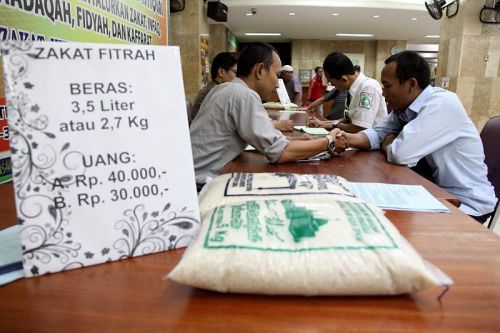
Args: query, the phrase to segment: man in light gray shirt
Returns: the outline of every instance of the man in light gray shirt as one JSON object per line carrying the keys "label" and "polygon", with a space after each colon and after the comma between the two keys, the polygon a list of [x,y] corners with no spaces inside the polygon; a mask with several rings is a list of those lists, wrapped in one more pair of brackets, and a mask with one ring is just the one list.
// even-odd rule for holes
{"label": "man in light gray shirt", "polygon": [[484,162],[484,153],[482,143],[476,128],[468,116],[456,94],[443,89],[430,86],[430,71],[427,62],[415,52],[405,51],[388,58],[382,71],[383,94],[387,102],[395,110],[382,121],[372,128],[356,134],[344,133],[351,146],[364,149],[382,149],[386,154],[389,162],[413,167],[424,162],[432,179],[435,183],[460,199],[461,203],[460,209],[483,224],[494,210],[496,202],[493,188],[487,177],[487,168]]}
{"label": "man in light gray shirt", "polygon": [[327,150],[331,152],[343,152],[346,147],[346,139],[341,136],[338,129],[331,131],[329,135],[318,139],[289,141],[280,131],[276,130],[270,120],[267,112],[262,105],[262,100],[267,101],[278,86],[278,77],[281,67],[281,62],[279,56],[273,47],[264,43],[252,43],[245,48],[240,55],[237,66],[238,70],[238,77],[232,81],[218,85],[210,92],[201,105],[199,113],[191,125],[190,130],[193,158],[198,189],[212,178],[220,174],[224,166],[244,151],[248,143],[264,154],[270,162],[277,163],[289,162],[310,157]]}

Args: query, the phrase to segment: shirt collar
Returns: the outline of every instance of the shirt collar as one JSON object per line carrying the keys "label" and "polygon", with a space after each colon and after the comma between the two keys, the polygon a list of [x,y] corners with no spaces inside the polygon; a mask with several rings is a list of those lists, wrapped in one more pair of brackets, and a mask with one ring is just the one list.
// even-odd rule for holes
{"label": "shirt collar", "polygon": [[423,90],[420,94],[410,105],[407,109],[412,111],[418,114],[419,113],[421,109],[423,104],[432,96],[433,92],[433,87],[429,85]]}
{"label": "shirt collar", "polygon": [[351,96],[355,96],[357,92],[361,87],[361,84],[366,80],[366,76],[362,73],[359,73],[359,74],[353,82],[348,90],[348,91]]}
{"label": "shirt collar", "polygon": [[257,92],[252,89],[247,85],[245,81],[238,77],[237,77],[228,83],[234,84],[232,83],[237,84],[245,87],[251,91],[251,93],[258,97],[260,100],[260,97]]}
{"label": "shirt collar", "polygon": [[235,78],[230,82],[238,83],[246,86],[247,86],[245,82],[238,77],[237,77]]}

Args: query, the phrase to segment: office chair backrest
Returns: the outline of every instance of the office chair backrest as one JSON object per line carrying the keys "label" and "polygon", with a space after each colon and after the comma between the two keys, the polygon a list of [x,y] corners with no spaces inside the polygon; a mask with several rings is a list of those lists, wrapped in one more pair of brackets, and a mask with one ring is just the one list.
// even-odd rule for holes
{"label": "office chair backrest", "polygon": [[485,156],[485,162],[488,167],[488,178],[492,184],[495,190],[496,197],[499,198],[500,196],[500,116],[496,116],[488,120],[480,134],[481,139],[483,144]]}

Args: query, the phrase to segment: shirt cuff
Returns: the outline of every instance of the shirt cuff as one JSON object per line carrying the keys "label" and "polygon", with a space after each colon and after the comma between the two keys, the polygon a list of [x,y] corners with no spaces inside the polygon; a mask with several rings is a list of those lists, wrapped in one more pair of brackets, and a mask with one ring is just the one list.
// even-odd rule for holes
{"label": "shirt cuff", "polygon": [[266,157],[270,162],[275,163],[276,163],[281,156],[289,142],[286,138],[285,139],[277,140],[270,146],[265,149],[264,153]]}
{"label": "shirt cuff", "polygon": [[391,163],[395,163],[398,164],[400,163],[396,163],[393,158],[392,145],[392,143],[386,147],[386,151],[387,161]]}
{"label": "shirt cuff", "polygon": [[418,162],[406,163],[401,158],[401,156],[395,156],[393,151],[394,143],[395,142],[392,143],[386,147],[386,153],[388,162],[401,165],[406,165],[406,166],[411,168],[416,166]]}
{"label": "shirt cuff", "polygon": [[367,137],[370,143],[370,150],[373,150],[380,149],[380,146],[381,142],[379,137],[376,131],[370,128],[370,129],[363,130],[361,133],[365,134]]}

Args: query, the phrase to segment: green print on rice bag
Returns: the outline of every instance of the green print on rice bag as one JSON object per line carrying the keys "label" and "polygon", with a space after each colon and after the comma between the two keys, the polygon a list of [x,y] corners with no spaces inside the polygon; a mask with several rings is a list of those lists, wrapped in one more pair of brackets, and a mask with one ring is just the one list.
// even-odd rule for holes
{"label": "green print on rice bag", "polygon": [[295,242],[300,242],[302,238],[309,237],[314,237],[320,226],[326,224],[328,221],[325,219],[319,218],[315,218],[312,211],[303,207],[299,207],[294,204],[291,200],[284,200],[280,202],[285,208],[285,213],[290,223],[288,228],[293,237]]}
{"label": "green print on rice bag", "polygon": [[231,205],[223,205],[215,208],[204,223],[208,224],[203,248],[210,249],[234,249],[279,252],[377,250],[381,249],[390,250],[398,248],[369,206],[363,203],[337,201],[326,207],[320,204],[299,204],[292,199],[250,200]]}

